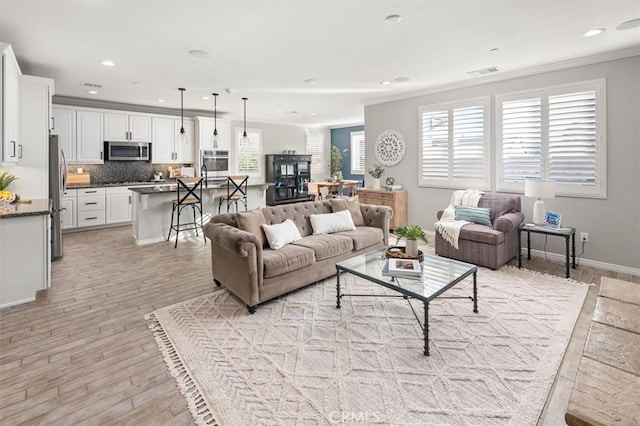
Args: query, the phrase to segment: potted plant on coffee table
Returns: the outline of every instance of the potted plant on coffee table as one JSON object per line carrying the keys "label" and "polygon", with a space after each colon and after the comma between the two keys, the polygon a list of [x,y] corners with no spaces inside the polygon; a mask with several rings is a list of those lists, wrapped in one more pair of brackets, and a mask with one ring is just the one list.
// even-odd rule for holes
{"label": "potted plant on coffee table", "polygon": [[406,241],[405,250],[405,254],[410,257],[418,257],[418,239],[428,244],[428,240],[424,231],[417,225],[408,225],[406,226],[399,227],[394,230],[394,234],[397,236],[396,245],[403,237]]}

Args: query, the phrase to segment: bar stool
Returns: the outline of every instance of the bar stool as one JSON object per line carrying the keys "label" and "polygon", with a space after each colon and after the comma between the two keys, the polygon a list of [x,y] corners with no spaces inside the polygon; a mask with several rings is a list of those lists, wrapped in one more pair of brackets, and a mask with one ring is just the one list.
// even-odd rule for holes
{"label": "bar stool", "polygon": [[221,195],[219,199],[218,214],[220,214],[221,206],[224,201],[226,201],[227,207],[227,212],[229,212],[232,202],[235,206],[236,213],[238,210],[238,201],[240,201],[244,204],[245,210],[248,210],[247,201],[248,175],[239,175],[235,176],[227,176],[227,195]]}
{"label": "bar stool", "polygon": [[[167,240],[169,241],[172,231],[176,230],[176,239],[174,247],[177,247],[179,232],[195,229],[197,237],[198,235],[198,228],[202,228],[203,221],[202,206],[202,190],[203,178],[199,177],[194,177],[190,178],[177,178],[177,197],[172,202],[173,206],[172,211],[171,224]],[[182,209],[187,206],[191,206],[193,213],[193,222],[180,223],[180,217]],[[200,223],[198,224],[196,217],[196,208],[200,214]],[[177,212],[177,222],[174,226],[174,217]],[[203,231],[203,238],[206,244],[206,237]]]}

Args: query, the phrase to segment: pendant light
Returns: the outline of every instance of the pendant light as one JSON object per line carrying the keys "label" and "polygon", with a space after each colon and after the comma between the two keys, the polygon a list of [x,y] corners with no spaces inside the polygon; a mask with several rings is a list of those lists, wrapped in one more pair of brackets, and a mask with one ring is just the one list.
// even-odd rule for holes
{"label": "pendant light", "polygon": [[212,94],[214,98],[214,130],[210,141],[214,149],[218,149],[218,141],[217,120],[217,99],[218,93],[212,93]]}
{"label": "pendant light", "polygon": [[248,99],[249,98],[243,97],[244,105],[244,130],[242,138],[240,140],[240,145],[246,147],[250,145],[250,140],[248,136],[247,137],[246,124],[246,103]]}
{"label": "pendant light", "polygon": [[182,143],[186,144],[188,141],[187,135],[186,135],[184,127],[184,118],[183,101],[183,97],[184,91],[187,89],[183,88],[179,88],[179,90],[181,94],[181,126],[178,136],[177,134],[176,142],[178,143]]}

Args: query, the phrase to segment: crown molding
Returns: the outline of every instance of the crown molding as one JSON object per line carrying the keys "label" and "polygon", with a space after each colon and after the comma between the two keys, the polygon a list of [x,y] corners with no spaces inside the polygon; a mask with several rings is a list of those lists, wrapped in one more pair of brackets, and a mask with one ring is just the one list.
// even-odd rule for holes
{"label": "crown molding", "polygon": [[353,127],[363,126],[366,124],[363,122],[358,122],[360,123],[355,123],[333,126],[330,127],[331,130],[335,129],[339,129]]}
{"label": "crown molding", "polygon": [[408,92],[362,101],[363,106],[368,106],[420,96],[485,84],[500,81],[512,79],[576,67],[626,58],[640,55],[640,46],[635,46],[629,48],[611,51],[599,54],[576,58],[558,62],[517,70],[485,76],[468,80],[459,81]]}

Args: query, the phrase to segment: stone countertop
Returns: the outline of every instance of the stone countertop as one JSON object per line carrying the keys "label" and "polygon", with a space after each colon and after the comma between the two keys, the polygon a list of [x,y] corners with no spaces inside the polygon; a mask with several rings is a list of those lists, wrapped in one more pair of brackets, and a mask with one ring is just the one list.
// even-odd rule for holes
{"label": "stone countertop", "polygon": [[112,187],[127,187],[138,186],[153,185],[160,184],[158,185],[171,184],[176,184],[175,180],[171,179],[172,180],[160,181],[162,182],[151,181],[131,183],[102,183],[80,184],[68,184],[66,189],[76,189]]}
{"label": "stone countertop", "polygon": [[29,203],[17,202],[4,206],[0,206],[0,219],[20,217],[28,216],[47,215],[51,213],[51,201],[48,199],[34,199]]}
{"label": "stone countertop", "polygon": [[[162,185],[146,186],[139,186],[129,187],[128,189],[134,192],[142,194],[151,194],[166,193],[177,192],[177,184],[160,184]],[[208,187],[203,186],[203,191],[212,190],[216,190],[226,188],[226,184],[217,184],[213,185],[209,184]],[[249,182],[248,187],[264,187],[265,189],[270,185],[263,183],[253,183]]]}

